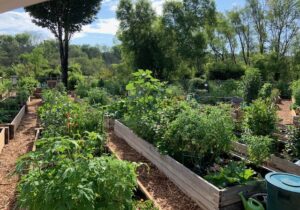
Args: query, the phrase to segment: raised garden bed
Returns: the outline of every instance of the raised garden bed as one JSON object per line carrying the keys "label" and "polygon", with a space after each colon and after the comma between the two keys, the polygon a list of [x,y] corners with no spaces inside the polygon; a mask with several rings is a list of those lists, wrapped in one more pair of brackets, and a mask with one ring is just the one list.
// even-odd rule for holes
{"label": "raised garden bed", "polygon": [[132,130],[131,130],[120,122],[115,119],[114,127],[114,131],[117,136],[123,139],[133,148],[151,162],[171,180],[187,195],[199,205],[202,209],[217,210],[221,209],[224,210],[230,210],[241,209],[241,200],[238,193],[242,191],[247,195],[251,195],[262,191],[264,186],[263,182],[258,182],[252,185],[236,186],[224,189],[220,189],[215,186],[196,174],[180,163],[169,156],[160,154],[154,146],[134,134]]}
{"label": "raised garden bed", "polygon": [[10,123],[6,123],[0,124],[0,127],[9,127],[9,137],[7,138],[12,139],[13,139],[15,135],[16,131],[20,124],[26,112],[26,105],[22,106],[22,107],[17,114]]}
{"label": "raised garden bed", "polygon": [[[264,167],[265,166],[272,169],[272,170],[285,172],[292,173],[298,175],[300,175],[300,166],[288,160],[278,157],[274,155],[270,155],[272,156],[264,163]],[[234,142],[233,145],[233,151],[241,155],[246,157],[248,154],[248,150],[247,145],[238,142]]]}

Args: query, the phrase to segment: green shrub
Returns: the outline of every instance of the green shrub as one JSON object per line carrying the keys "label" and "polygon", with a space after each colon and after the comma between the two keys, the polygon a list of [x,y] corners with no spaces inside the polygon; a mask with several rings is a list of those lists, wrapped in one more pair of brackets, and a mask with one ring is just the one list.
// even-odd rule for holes
{"label": "green shrub", "polygon": [[235,79],[239,79],[244,75],[245,71],[243,67],[241,65],[228,62],[213,62],[215,63],[211,63],[207,64],[207,78],[210,80],[220,80]]}
{"label": "green shrub", "polygon": [[38,81],[36,80],[32,77],[21,77],[18,81],[18,89],[26,91],[30,94],[28,95],[32,95],[34,91],[38,84]]}
{"label": "green shrub", "polygon": [[91,88],[91,86],[86,82],[88,81],[83,80],[85,81],[79,81],[79,82],[76,86],[75,92],[77,96],[80,96],[78,97],[82,98],[88,97],[88,92]]}
{"label": "green shrub", "polygon": [[60,82],[56,85],[55,89],[59,92],[62,93],[66,92],[66,88],[62,82]]}
{"label": "green shrub", "polygon": [[288,136],[289,138],[285,146],[285,152],[286,152],[288,157],[286,158],[292,159],[294,158],[299,159],[300,155],[300,128],[295,126],[292,126],[288,128]]}
{"label": "green shrub", "polygon": [[259,70],[254,68],[248,68],[246,71],[242,81],[243,81],[243,92],[244,98],[247,103],[251,103],[253,100],[257,99],[259,91],[261,87],[261,78]]}
{"label": "green shrub", "polygon": [[219,81],[209,81],[209,95],[215,97],[227,97],[238,96],[242,96],[241,89],[241,85],[240,81],[236,80],[230,79],[229,80]]}
{"label": "green shrub", "polygon": [[159,104],[166,94],[165,84],[156,79],[151,76],[152,72],[148,70],[140,70],[137,72],[133,73],[133,80],[125,87],[128,92],[127,103],[127,112],[124,117],[125,123],[131,128],[139,135],[147,140],[151,141],[152,139],[148,137],[153,137],[155,134],[154,127],[156,122],[158,118],[157,111],[159,108]]}
{"label": "green shrub", "polygon": [[200,165],[203,167],[206,165],[212,164],[216,159],[218,157],[225,152],[228,152],[232,141],[234,138],[233,130],[234,126],[231,117],[227,111],[219,107],[211,107],[201,112],[196,109],[188,109],[179,114],[176,119],[169,124],[163,138],[165,145],[168,145],[167,152],[176,158],[182,158],[183,153],[196,158],[194,161],[200,161]]}
{"label": "green shrub", "polygon": [[[120,161],[112,157],[102,156],[104,157],[93,157],[99,147],[104,149],[103,137],[99,141],[96,133],[89,133],[86,139],[73,139],[66,137],[59,137],[42,139],[37,142],[37,150],[27,154],[20,159],[17,164],[17,172],[24,175],[18,185],[18,201],[19,207],[29,209],[36,210],[43,209],[47,210],[56,209],[68,210],[97,209],[133,209],[133,202],[132,198],[136,187],[136,164],[132,164],[125,161]],[[24,174],[27,170],[30,163],[31,165],[29,172]]]}
{"label": "green shrub", "polygon": [[263,136],[272,135],[276,128],[277,119],[276,108],[271,105],[265,101],[261,99],[256,99],[250,106],[245,108],[245,111],[244,122],[243,122],[246,132],[249,132],[254,135],[261,135]]}
{"label": "green shrub", "polygon": [[209,88],[205,85],[207,85],[207,83],[205,79],[201,78],[194,78],[190,80],[188,86],[189,86],[188,90],[190,93],[195,92],[197,92],[197,90],[205,89]]}
{"label": "green shrub", "polygon": [[0,95],[5,93],[5,92],[10,90],[12,88],[12,84],[11,80],[5,79],[2,80],[1,78],[0,83]]}
{"label": "green shrub", "polygon": [[88,98],[89,104],[94,105],[92,104],[96,104],[107,105],[110,101],[110,99],[107,92],[103,89],[97,88],[93,88],[88,91]]}
{"label": "green shrub", "polygon": [[42,96],[45,103],[38,109],[38,113],[41,123],[44,128],[43,134],[49,136],[68,135],[72,135],[86,131],[102,130],[103,116],[104,111],[100,107],[94,108],[90,107],[87,103],[81,103],[79,104],[72,101],[66,94],[62,94],[57,91],[53,90],[49,90],[44,92]]}
{"label": "green shrub", "polygon": [[270,97],[272,92],[273,86],[271,83],[265,83],[259,91],[259,92],[258,96],[262,98],[262,99],[266,99],[266,98]]}
{"label": "green shrub", "polygon": [[70,66],[68,73],[69,74],[68,77],[68,89],[71,90],[75,90],[75,87],[80,83],[84,81],[84,77],[81,70],[81,66],[78,64],[72,64],[74,65]]}
{"label": "green shrub", "polygon": [[290,99],[292,94],[292,91],[291,91],[289,82],[285,81],[280,81],[276,84],[276,88],[279,89],[280,93],[280,96],[285,99]]}
{"label": "green shrub", "polygon": [[295,100],[295,104],[296,106],[300,106],[300,80],[299,80],[292,82],[292,83],[290,87],[292,91],[292,96],[293,96]]}
{"label": "green shrub", "polygon": [[271,150],[272,144],[274,141],[274,140],[266,136],[258,136],[246,135],[242,137],[244,142],[248,145],[248,152],[249,160],[257,165],[260,165],[269,158],[271,154]]}

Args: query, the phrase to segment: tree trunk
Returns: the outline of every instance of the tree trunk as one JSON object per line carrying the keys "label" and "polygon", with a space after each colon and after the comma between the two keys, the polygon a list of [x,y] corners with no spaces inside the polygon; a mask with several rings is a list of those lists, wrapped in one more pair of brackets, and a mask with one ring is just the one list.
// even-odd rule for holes
{"label": "tree trunk", "polygon": [[62,81],[66,88],[68,88],[68,66],[69,48],[69,43],[68,39],[62,40],[62,38],[60,38],[59,41],[60,54],[61,66],[62,77]]}

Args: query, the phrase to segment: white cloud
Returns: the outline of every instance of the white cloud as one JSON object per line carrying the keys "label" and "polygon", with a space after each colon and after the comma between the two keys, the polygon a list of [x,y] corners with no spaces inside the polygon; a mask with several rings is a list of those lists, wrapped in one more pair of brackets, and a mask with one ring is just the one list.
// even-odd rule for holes
{"label": "white cloud", "polygon": [[31,18],[28,13],[23,12],[19,12],[11,11],[4,13],[0,14],[0,34],[10,34],[12,35],[25,32],[33,34],[38,38],[41,39],[45,39],[54,38],[50,31],[44,28],[39,27],[32,23]]}
{"label": "white cloud", "polygon": [[[47,29],[38,26],[31,22],[31,18],[28,13],[22,12],[12,11],[0,14],[0,34],[8,34],[13,35],[26,32],[32,34],[39,40],[43,40],[51,38],[54,38],[53,34]],[[84,26],[83,27],[81,32],[74,34],[74,38],[80,38],[85,36],[90,33],[103,34],[108,34],[115,35],[118,29],[118,25],[119,25],[118,21],[114,18],[110,18],[106,19],[100,19],[96,20],[93,24]],[[105,0],[110,1],[112,0]]]}
{"label": "white cloud", "polygon": [[162,15],[163,9],[163,5],[165,1],[163,0],[152,0],[152,5],[154,9],[158,15]]}
{"label": "white cloud", "polygon": [[83,26],[82,31],[74,35],[74,38],[80,38],[86,36],[91,33],[96,34],[104,34],[115,35],[118,29],[119,23],[119,22],[117,19],[113,18],[110,18],[106,19],[100,19],[96,20],[96,22],[90,25]]}

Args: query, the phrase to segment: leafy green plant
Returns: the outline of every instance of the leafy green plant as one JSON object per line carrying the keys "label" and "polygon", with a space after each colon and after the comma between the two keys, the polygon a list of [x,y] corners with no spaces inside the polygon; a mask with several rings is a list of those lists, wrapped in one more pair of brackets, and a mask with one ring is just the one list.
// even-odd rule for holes
{"label": "leafy green plant", "polygon": [[77,96],[81,97],[79,98],[84,98],[88,96],[88,92],[91,88],[91,87],[86,80],[82,80],[84,81],[79,81],[77,85],[76,86],[75,92]]}
{"label": "leafy green plant", "polygon": [[211,80],[220,80],[235,79],[239,79],[244,75],[245,71],[245,70],[241,65],[232,63],[233,62],[214,62],[212,63],[208,63],[206,67],[207,73],[207,77]]}
{"label": "leafy green plant", "polygon": [[291,126],[288,129],[288,136],[289,138],[285,146],[285,151],[287,158],[291,159],[294,158],[300,158],[300,129],[299,127]]}
{"label": "leafy green plant", "polygon": [[258,94],[261,87],[261,76],[259,70],[255,68],[248,68],[245,73],[245,74],[242,79],[243,85],[244,98],[247,103],[250,103],[258,97]]}
{"label": "leafy green plant", "polygon": [[273,86],[271,83],[265,83],[259,91],[259,92],[258,96],[262,98],[262,99],[266,99],[266,98],[270,97],[272,92]]}
{"label": "leafy green plant", "polygon": [[33,94],[34,91],[38,84],[38,81],[32,77],[21,77],[18,81],[18,89],[21,89],[27,91],[29,95]]}
{"label": "leafy green plant", "polygon": [[272,143],[273,145],[274,140],[266,136],[260,136],[244,135],[242,138],[244,142],[248,145],[248,154],[249,160],[257,165],[260,165],[270,157],[271,153]]}
{"label": "leafy green plant", "polygon": [[51,167],[41,169],[36,167],[27,174],[23,176],[18,186],[19,195],[18,196],[18,202],[20,207],[35,210],[46,209],[44,210],[60,209],[64,210],[101,209],[133,209],[133,203],[132,198],[134,189],[136,188],[136,173],[135,175],[136,166],[132,164],[109,157],[102,157],[91,159],[79,159],[73,160],[64,158]]}
{"label": "leafy green plant", "polygon": [[99,134],[86,132],[83,136],[77,136],[77,138],[63,137],[53,137],[40,139],[36,144],[37,148],[36,151],[28,153],[20,158],[16,167],[17,173],[22,174],[22,178],[18,185],[18,203],[21,208],[26,208],[35,210],[44,209],[60,209],[64,210],[83,209],[133,209],[133,203],[132,197],[136,186],[136,170],[137,164],[133,164],[110,157],[105,155],[105,136]]}
{"label": "leafy green plant", "polygon": [[247,167],[244,162],[239,162],[231,161],[225,167],[221,167],[219,171],[205,176],[205,179],[222,189],[223,188],[229,187],[237,184],[242,185],[249,183],[249,182],[254,180],[254,176],[256,175],[255,171],[250,168]]}
{"label": "leafy green plant", "polygon": [[200,161],[203,166],[211,164],[222,154],[228,151],[234,136],[233,131],[234,125],[229,113],[219,107],[209,107],[201,112],[195,109],[188,109],[179,114],[176,119],[169,124],[163,138],[168,153],[175,157],[181,157],[182,154],[187,154],[196,157],[196,161]]}
{"label": "leafy green plant", "polygon": [[12,82],[10,80],[6,79],[1,79],[0,82],[0,95],[5,93],[5,92],[10,90],[12,87]]}
{"label": "leafy green plant", "polygon": [[136,201],[134,204],[135,209],[140,210],[157,210],[159,209],[155,207],[153,201],[149,200],[143,201],[145,200],[138,200],[140,201]]}
{"label": "leafy green plant", "polygon": [[103,129],[103,122],[104,112],[103,108],[98,106],[92,107],[88,104],[83,102],[79,104],[73,101],[65,94],[60,93],[57,91],[50,90],[44,92],[42,96],[45,103],[38,109],[38,113],[41,120],[42,125],[45,129],[43,134],[49,136],[68,135],[72,135],[86,131],[95,131],[93,130],[102,131]]}
{"label": "leafy green plant", "polygon": [[261,99],[257,99],[249,106],[245,108],[244,123],[243,121],[244,128],[246,132],[249,132],[254,135],[264,135],[262,136],[270,135],[274,132],[276,128],[277,118],[276,111],[275,107],[274,107],[265,101]]}
{"label": "leafy green plant", "polygon": [[106,105],[109,104],[110,100],[110,99],[107,92],[103,89],[97,88],[93,88],[88,91],[88,98],[89,104],[93,105],[96,104]]}
{"label": "leafy green plant", "polygon": [[142,137],[150,141],[154,141],[151,137],[155,134],[154,127],[158,117],[156,113],[159,107],[160,102],[166,95],[165,84],[156,79],[151,76],[152,72],[148,70],[140,70],[137,72],[133,73],[133,80],[125,87],[128,92],[127,102],[127,112],[124,116],[124,120],[126,124],[130,127],[138,134]]}

